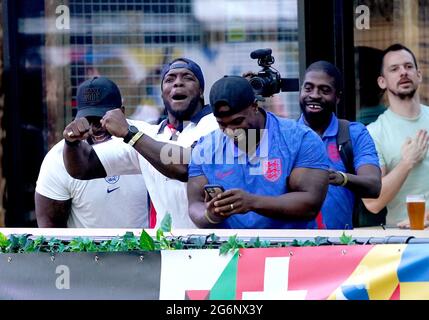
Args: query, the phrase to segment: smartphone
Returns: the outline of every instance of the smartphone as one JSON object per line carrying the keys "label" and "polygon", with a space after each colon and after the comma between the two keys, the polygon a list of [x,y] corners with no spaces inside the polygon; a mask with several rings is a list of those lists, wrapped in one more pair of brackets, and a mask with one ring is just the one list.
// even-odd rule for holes
{"label": "smartphone", "polygon": [[208,195],[213,199],[216,195],[225,191],[223,187],[223,186],[215,184],[207,184],[209,185],[205,185],[204,188]]}

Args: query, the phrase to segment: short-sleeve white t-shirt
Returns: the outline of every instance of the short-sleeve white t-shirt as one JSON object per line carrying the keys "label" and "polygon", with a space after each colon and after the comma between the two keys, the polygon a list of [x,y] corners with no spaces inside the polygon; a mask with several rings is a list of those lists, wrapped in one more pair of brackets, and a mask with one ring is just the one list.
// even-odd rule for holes
{"label": "short-sleeve white t-shirt", "polygon": [[[62,140],[49,151],[43,160],[36,186],[36,192],[50,199],[61,201],[72,199],[71,208],[71,213],[67,222],[67,227],[88,228],[147,228],[149,224],[147,191],[144,180],[141,175],[113,175],[102,179],[80,180],[72,178],[67,172],[64,165],[63,154],[64,140]],[[108,146],[115,145],[115,140],[119,140],[123,144],[122,139],[115,138],[100,144]]]}

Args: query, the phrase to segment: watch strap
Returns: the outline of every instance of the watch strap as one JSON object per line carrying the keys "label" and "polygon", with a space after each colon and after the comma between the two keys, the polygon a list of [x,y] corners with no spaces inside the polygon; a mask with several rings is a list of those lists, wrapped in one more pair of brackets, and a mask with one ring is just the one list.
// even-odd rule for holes
{"label": "watch strap", "polygon": [[129,143],[130,141],[139,131],[135,126],[129,126],[127,135],[123,138],[123,140],[125,143]]}

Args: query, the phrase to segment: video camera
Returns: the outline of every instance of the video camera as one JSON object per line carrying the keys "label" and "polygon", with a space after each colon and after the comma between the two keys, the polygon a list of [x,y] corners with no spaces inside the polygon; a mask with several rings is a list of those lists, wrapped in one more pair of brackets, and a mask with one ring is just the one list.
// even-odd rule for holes
{"label": "video camera", "polygon": [[299,79],[292,79],[282,78],[279,72],[271,66],[276,61],[272,55],[272,49],[268,48],[266,49],[259,49],[251,52],[250,57],[253,59],[258,59],[258,65],[263,68],[255,76],[251,77],[249,81],[256,95],[264,97],[269,97],[282,91],[284,92],[299,91]]}

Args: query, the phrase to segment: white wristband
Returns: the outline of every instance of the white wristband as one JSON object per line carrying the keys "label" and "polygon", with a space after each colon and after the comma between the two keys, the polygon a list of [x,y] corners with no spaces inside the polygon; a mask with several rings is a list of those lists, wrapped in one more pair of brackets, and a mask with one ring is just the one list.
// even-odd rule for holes
{"label": "white wristband", "polygon": [[145,134],[141,131],[140,131],[133,136],[133,138],[127,143],[131,146],[135,146],[133,145]]}

